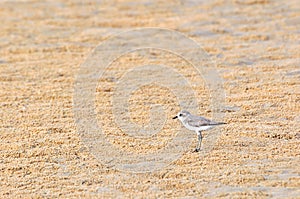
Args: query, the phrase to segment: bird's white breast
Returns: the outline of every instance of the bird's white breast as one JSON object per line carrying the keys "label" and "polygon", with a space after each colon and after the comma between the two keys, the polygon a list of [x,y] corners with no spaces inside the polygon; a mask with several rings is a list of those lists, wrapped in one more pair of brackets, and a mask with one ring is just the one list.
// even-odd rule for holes
{"label": "bird's white breast", "polygon": [[207,130],[212,128],[212,126],[202,126],[198,127],[192,126],[187,123],[183,121],[182,122],[182,123],[187,129],[195,131],[202,131]]}

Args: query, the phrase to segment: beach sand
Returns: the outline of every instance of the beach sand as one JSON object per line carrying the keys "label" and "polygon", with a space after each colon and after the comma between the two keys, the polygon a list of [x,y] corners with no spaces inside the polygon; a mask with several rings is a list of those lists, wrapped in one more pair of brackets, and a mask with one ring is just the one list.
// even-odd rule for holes
{"label": "beach sand", "polygon": [[[0,197],[18,198],[43,197],[47,198],[60,197],[74,198],[84,197],[131,198],[172,198],[176,197],[189,198],[202,197],[217,198],[300,198],[300,80],[300,3],[296,0],[283,2],[278,0],[186,1],[148,1],[132,2],[124,0],[120,1],[55,1],[21,0],[0,2],[0,143]],[[160,104],[165,108],[166,118],[164,129],[155,138],[137,139],[124,133],[120,133],[120,129],[113,121],[114,117],[112,97],[116,83],[128,70],[138,65],[150,63],[173,66],[193,83],[192,87],[199,104],[199,108],[190,112],[212,118],[219,112],[225,115],[219,119],[229,124],[204,132],[203,147],[208,145],[209,135],[219,132],[218,138],[210,152],[191,153],[197,142],[196,136],[176,160],[164,167],[152,172],[137,173],[119,169],[102,161],[98,156],[94,154],[78,132],[78,121],[74,111],[74,95],[76,78],[80,71],[81,64],[85,63],[91,52],[99,44],[114,35],[137,28],[147,27],[163,28],[180,32],[197,42],[207,53],[214,64],[216,72],[223,81],[222,92],[226,96],[221,110],[215,110],[212,104],[211,92],[204,79],[199,78],[188,63],[173,54],[159,50],[137,50],[121,57],[109,66],[104,74],[97,81],[95,111],[98,124],[114,146],[113,150],[142,154],[154,153],[158,149],[163,149],[181,129],[179,121],[170,119],[180,110],[175,94],[165,87],[151,84],[139,87],[128,100],[132,122],[143,126],[149,124],[149,112],[152,104]],[[148,56],[145,62],[144,55]]]}

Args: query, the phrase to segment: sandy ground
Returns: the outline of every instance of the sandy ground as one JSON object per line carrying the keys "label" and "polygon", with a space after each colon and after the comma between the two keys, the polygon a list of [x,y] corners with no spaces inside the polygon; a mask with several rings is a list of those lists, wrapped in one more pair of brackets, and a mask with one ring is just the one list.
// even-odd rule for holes
{"label": "sandy ground", "polygon": [[[0,152],[0,197],[14,198],[19,197],[52,197],[164,198],[180,197],[184,198],[207,197],[236,198],[300,198],[300,90],[299,86],[300,70],[300,2],[296,0],[283,2],[278,0],[186,1],[142,1],[138,2],[122,1],[57,1],[13,0],[0,2]],[[196,139],[180,157],[168,166],[154,172],[136,173],[121,171],[104,163],[92,154],[78,133],[73,107],[75,78],[82,64],[96,46],[111,35],[138,27],[158,27],[172,29],[185,34],[199,43],[215,63],[217,72],[224,82],[225,104],[220,112],[225,113],[223,120],[229,124],[210,132],[205,132],[203,144],[205,146],[209,134],[217,131],[221,133],[212,150],[204,156],[191,152],[196,143]],[[129,100],[133,123],[144,125],[149,123],[150,104],[160,104],[165,107],[167,118],[164,129],[165,134],[158,134],[155,140],[147,139],[142,141],[117,132],[118,128],[112,123],[111,97],[115,81],[132,66],[144,63],[143,54],[150,54],[159,63],[166,59],[184,75],[192,81],[198,81],[194,89],[200,102],[199,109],[190,111],[212,118],[213,113],[207,87],[202,79],[193,79],[193,74],[181,60],[165,52],[159,51],[147,52],[131,53],[112,64],[98,84],[96,92],[96,111],[99,125],[103,126],[105,133],[120,150],[147,154],[165,146],[180,127],[180,123],[170,119],[180,108],[173,93],[164,87],[153,85],[141,87],[133,93]]]}

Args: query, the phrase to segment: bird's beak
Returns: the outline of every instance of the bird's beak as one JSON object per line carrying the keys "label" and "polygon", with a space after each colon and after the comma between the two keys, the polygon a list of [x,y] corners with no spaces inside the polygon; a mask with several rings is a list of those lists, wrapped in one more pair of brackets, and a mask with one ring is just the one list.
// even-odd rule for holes
{"label": "bird's beak", "polygon": [[176,116],[171,119],[177,119],[179,117],[177,116]]}

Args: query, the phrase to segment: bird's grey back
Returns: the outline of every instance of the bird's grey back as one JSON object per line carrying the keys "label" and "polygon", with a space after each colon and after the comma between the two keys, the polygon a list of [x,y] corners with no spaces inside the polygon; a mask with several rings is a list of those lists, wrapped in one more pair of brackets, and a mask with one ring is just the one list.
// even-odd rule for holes
{"label": "bird's grey back", "polygon": [[191,126],[198,127],[202,126],[217,125],[223,124],[224,123],[219,123],[208,119],[200,116],[196,116],[191,114],[191,116],[190,114],[188,118],[185,119],[187,120],[183,121],[187,123]]}

